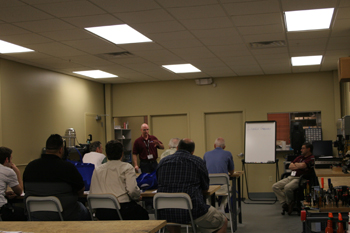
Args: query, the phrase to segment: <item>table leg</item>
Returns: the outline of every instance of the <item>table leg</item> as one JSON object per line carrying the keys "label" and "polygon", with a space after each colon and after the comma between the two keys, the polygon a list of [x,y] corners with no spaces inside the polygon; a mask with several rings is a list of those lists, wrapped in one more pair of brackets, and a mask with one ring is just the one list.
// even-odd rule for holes
{"label": "table leg", "polygon": [[232,200],[232,206],[231,217],[233,221],[233,226],[230,227],[233,227],[233,231],[236,231],[237,229],[237,211],[236,194],[236,177],[233,177],[232,182],[231,192]]}
{"label": "table leg", "polygon": [[239,212],[238,217],[239,215],[239,223],[242,223],[242,215],[241,200],[242,196],[241,195],[241,190],[240,177],[237,178],[238,194],[238,206]]}

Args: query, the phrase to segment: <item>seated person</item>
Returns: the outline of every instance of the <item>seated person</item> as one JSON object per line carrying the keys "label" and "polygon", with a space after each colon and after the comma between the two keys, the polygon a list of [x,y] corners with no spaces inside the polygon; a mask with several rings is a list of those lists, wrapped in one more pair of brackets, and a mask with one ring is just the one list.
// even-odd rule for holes
{"label": "seated person", "polygon": [[94,141],[96,142],[92,142],[89,146],[90,152],[83,155],[83,163],[91,163],[95,165],[95,169],[96,168],[102,164],[104,159],[107,157],[102,153],[103,151],[102,145],[100,141]]}
{"label": "seated person", "polygon": [[[20,207],[11,205],[7,200],[7,198],[11,199],[22,194],[23,188],[23,184],[20,171],[14,163],[12,163],[12,150],[6,147],[0,147],[0,215],[3,221],[26,221],[27,217],[24,213],[24,209]],[[7,191],[8,185],[13,191]]]}
{"label": "seated person", "polygon": [[169,146],[169,149],[168,149],[162,153],[160,160],[161,159],[162,159],[169,155],[174,154],[176,152],[178,144],[180,140],[179,138],[174,138],[170,139],[168,146]]}
{"label": "seated person", "polygon": [[[42,154],[41,158],[34,160],[28,164],[24,172],[23,177],[25,195],[25,199],[29,196],[56,196],[61,202],[63,209],[62,216],[65,221],[70,220],[91,220],[89,212],[85,206],[80,202],[78,200],[78,196],[83,194],[85,188],[82,176],[80,174],[76,168],[72,163],[62,160],[62,157],[64,153],[63,140],[61,136],[57,134],[53,134],[46,140],[46,154]],[[60,220],[58,214],[53,212],[39,211],[31,213],[31,215],[33,220],[50,221]]]}
{"label": "seated person", "polygon": [[[206,164],[207,169],[209,173],[210,174],[219,173],[223,173],[231,175],[235,174],[234,173],[234,165],[233,158],[231,152],[223,150],[226,148],[226,147],[224,138],[219,137],[215,140],[214,145],[214,150],[209,151],[205,153],[203,159]],[[220,199],[221,201],[220,210],[225,213],[224,209],[228,201],[226,196],[222,196]],[[220,189],[216,192],[217,195],[221,195],[225,194],[227,195],[227,185],[222,185]]]}
{"label": "seated person", "polygon": [[[117,198],[121,207],[120,212],[122,216],[123,220],[149,220],[148,212],[135,202],[142,200],[140,188],[137,186],[135,170],[131,164],[122,161],[124,148],[121,142],[115,140],[111,140],[105,145],[107,157],[109,161],[107,163],[103,164],[95,169],[92,177],[90,189],[91,194],[113,193]],[[116,210],[110,209],[96,209],[96,217],[100,220],[118,220],[119,218]]]}
{"label": "seated person", "polygon": [[[209,187],[209,178],[207,169],[204,162],[201,158],[194,155],[195,143],[190,139],[182,139],[179,143],[177,152],[162,159],[159,164],[157,170],[158,192],[178,193],[181,192],[187,193],[191,198],[193,206],[192,215],[195,223],[199,228],[202,233],[213,232],[221,233],[226,232],[227,226],[227,219],[224,214],[213,207],[206,204],[203,195],[203,191],[207,191]],[[186,224],[190,222],[189,214],[187,210],[179,209],[165,209],[159,211],[159,219],[164,219],[168,221],[182,224]],[[169,232],[180,232],[181,228],[177,226],[168,226]]]}
{"label": "seated person", "polygon": [[293,200],[294,194],[294,190],[298,188],[300,176],[304,174],[309,174],[312,172],[312,168],[314,164],[314,156],[312,155],[313,149],[312,144],[306,143],[302,145],[301,151],[301,155],[294,159],[292,163],[289,165],[289,169],[292,170],[291,175],[286,178],[279,181],[273,184],[272,188],[279,201],[282,205],[282,208],[288,212],[288,215],[292,213],[294,205],[295,204]]}

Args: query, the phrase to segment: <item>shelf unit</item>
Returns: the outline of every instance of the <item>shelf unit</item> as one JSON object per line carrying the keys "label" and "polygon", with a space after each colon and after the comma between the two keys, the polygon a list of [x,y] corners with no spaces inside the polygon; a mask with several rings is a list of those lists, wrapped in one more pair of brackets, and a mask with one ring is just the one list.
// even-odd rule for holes
{"label": "shelf unit", "polygon": [[321,112],[299,112],[297,113],[292,113],[290,114],[290,118],[291,122],[300,122],[302,125],[304,129],[309,128],[321,128]]}
{"label": "shelf unit", "polygon": [[132,150],[131,133],[131,129],[114,129],[115,135],[115,139],[121,141],[124,147],[124,156],[123,161],[131,163],[132,159]]}

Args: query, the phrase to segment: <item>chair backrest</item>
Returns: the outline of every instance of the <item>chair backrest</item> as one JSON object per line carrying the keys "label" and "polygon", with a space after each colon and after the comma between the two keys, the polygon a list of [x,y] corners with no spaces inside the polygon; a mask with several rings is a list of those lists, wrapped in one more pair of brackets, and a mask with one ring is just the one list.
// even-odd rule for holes
{"label": "chair backrest", "polygon": [[122,219],[122,217],[119,210],[121,209],[120,204],[117,199],[115,195],[111,194],[89,194],[87,197],[87,199],[91,216],[92,220],[93,218],[93,210],[96,209],[100,208],[109,209],[115,209],[117,212],[120,219],[121,221]]}
{"label": "chair backrest", "polygon": [[63,209],[60,201],[57,197],[53,196],[30,196],[26,198],[26,207],[28,211],[29,221],[31,221],[31,212],[42,211],[46,211],[57,212],[62,222],[63,218],[61,212],[63,212]]}
{"label": "chair backrest", "polygon": [[158,213],[157,213],[159,209],[184,209],[188,210],[191,221],[191,224],[194,232],[196,232],[196,228],[194,222],[191,211],[193,207],[192,202],[190,196],[186,193],[156,193],[154,197],[153,198],[153,203],[155,211],[155,217],[157,220]]}
{"label": "chair backrest", "polygon": [[209,174],[209,180],[210,178],[209,184],[212,185],[216,184],[221,185],[228,185],[229,188],[229,178],[228,174],[224,173],[211,173],[213,174]]}

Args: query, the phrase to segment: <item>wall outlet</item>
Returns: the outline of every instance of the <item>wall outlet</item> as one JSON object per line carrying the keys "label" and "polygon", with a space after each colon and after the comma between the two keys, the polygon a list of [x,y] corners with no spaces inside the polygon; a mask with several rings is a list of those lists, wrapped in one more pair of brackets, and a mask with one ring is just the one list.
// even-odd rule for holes
{"label": "wall outlet", "polygon": [[272,182],[272,176],[269,176],[269,181]]}

